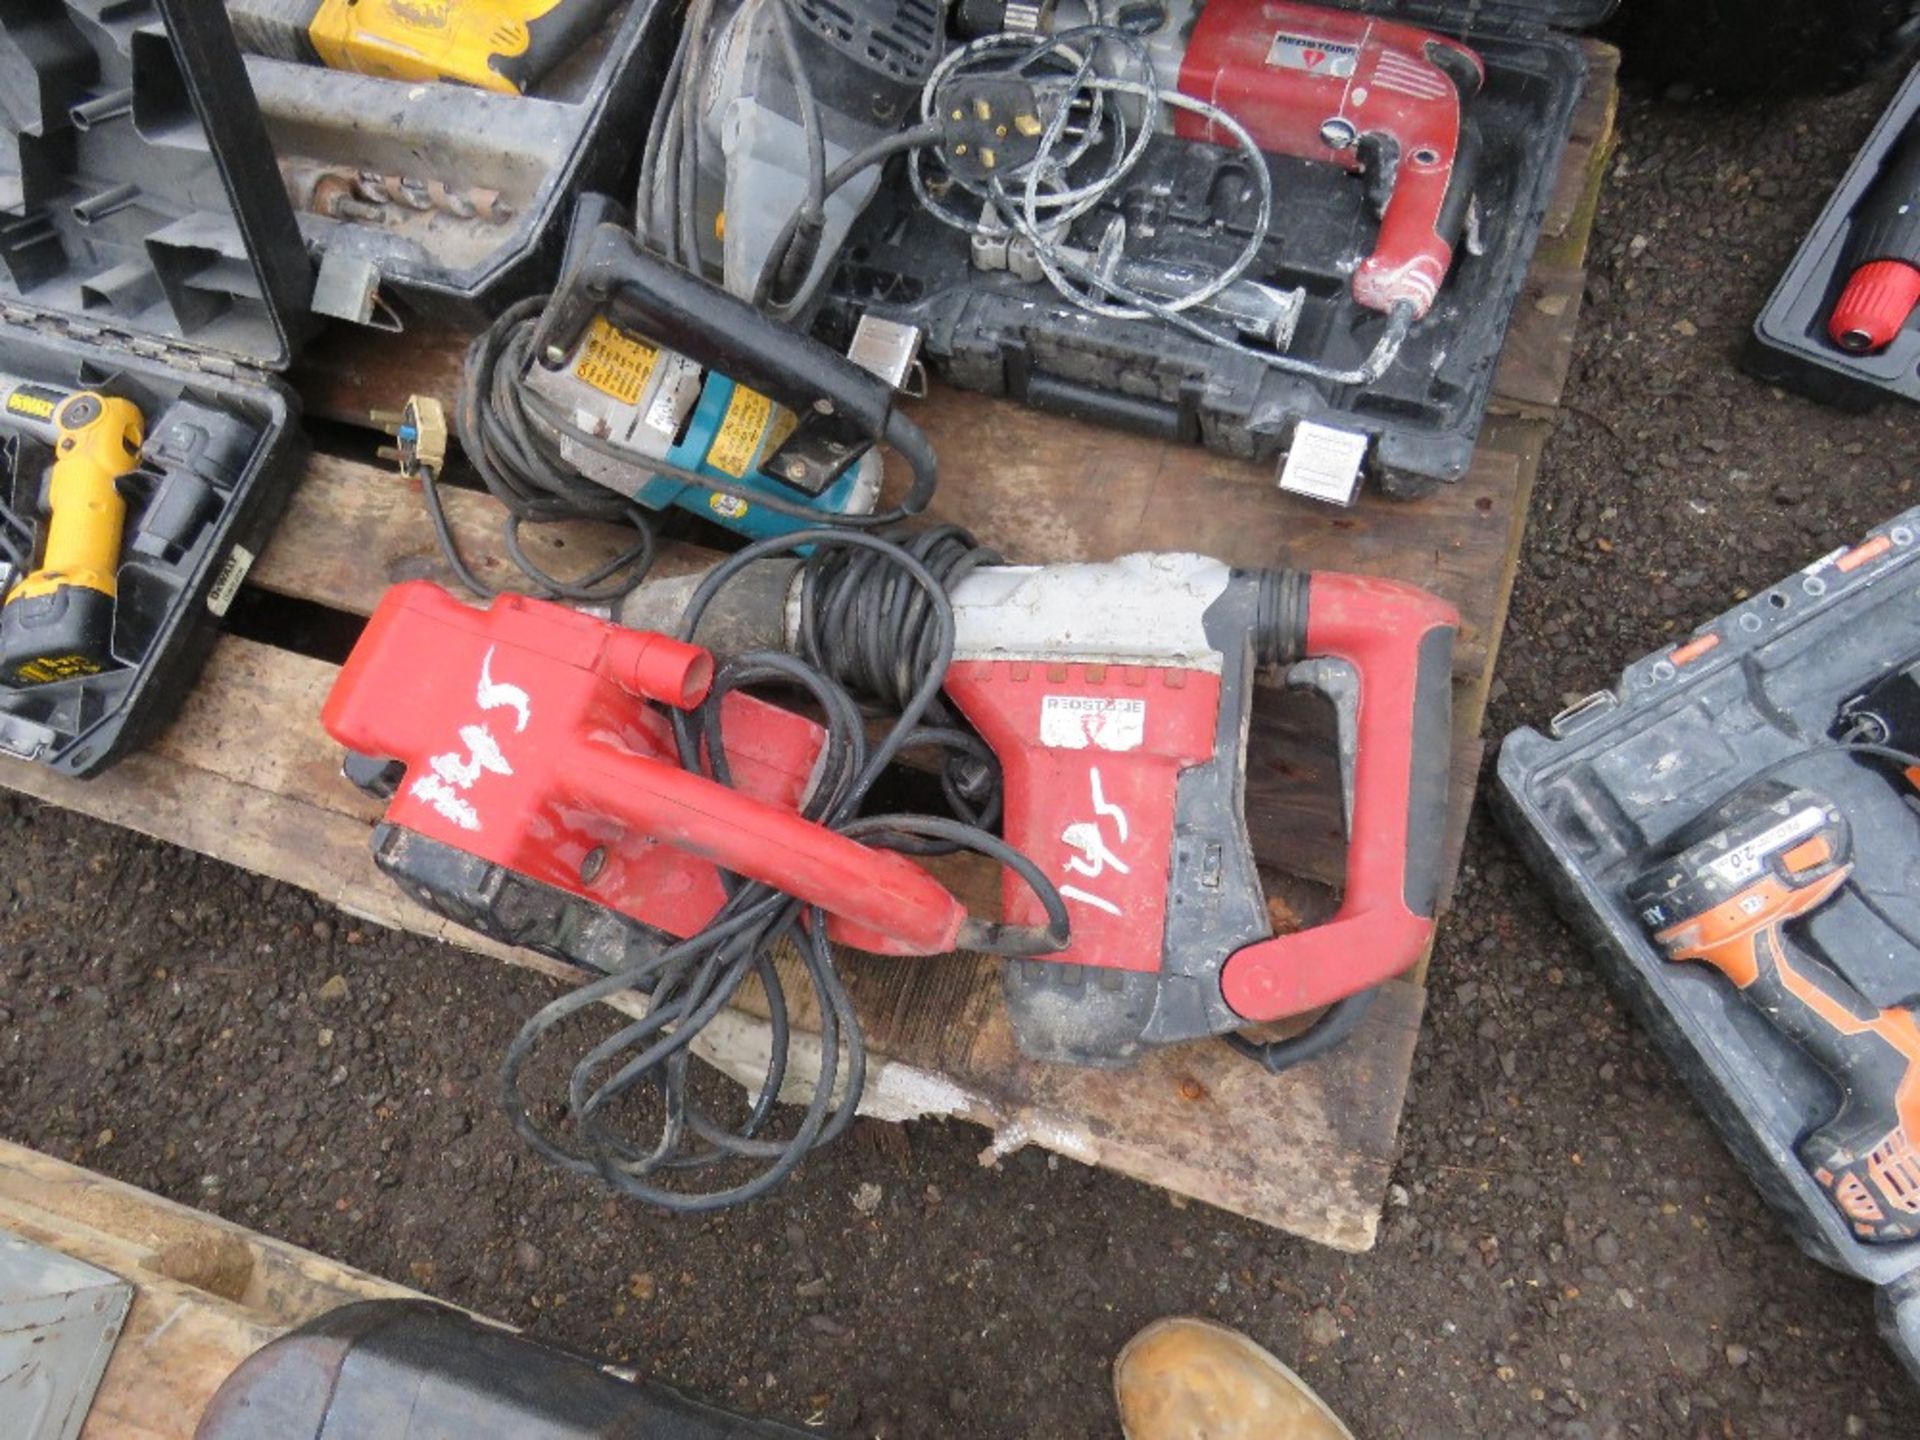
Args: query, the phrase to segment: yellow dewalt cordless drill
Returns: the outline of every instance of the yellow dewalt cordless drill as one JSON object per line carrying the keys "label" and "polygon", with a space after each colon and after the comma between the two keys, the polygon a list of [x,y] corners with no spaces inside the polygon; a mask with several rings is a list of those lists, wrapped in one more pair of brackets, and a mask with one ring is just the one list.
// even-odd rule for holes
{"label": "yellow dewalt cordless drill", "polygon": [[0,684],[31,685],[97,673],[109,667],[118,569],[127,507],[118,482],[139,464],[144,418],[131,402],[90,392],[70,392],[0,375],[0,423],[52,446],[54,455],[47,495],[48,520],[39,564],[12,586],[0,608]]}
{"label": "yellow dewalt cordless drill", "polygon": [[413,81],[450,81],[502,93],[520,93],[588,38],[610,12],[617,0],[229,0],[228,11],[243,50],[264,56],[386,78]]}

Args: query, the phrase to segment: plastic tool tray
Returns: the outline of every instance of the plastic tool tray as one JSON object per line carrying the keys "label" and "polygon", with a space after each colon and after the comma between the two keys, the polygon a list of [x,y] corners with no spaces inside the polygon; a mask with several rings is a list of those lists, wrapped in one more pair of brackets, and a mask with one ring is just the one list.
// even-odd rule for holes
{"label": "plastic tool tray", "polygon": [[[1478,51],[1487,66],[1484,88],[1468,106],[1484,141],[1476,194],[1480,254],[1462,240],[1451,276],[1383,380],[1367,387],[1343,387],[1289,374],[1150,321],[1097,320],[1063,301],[1047,282],[973,267],[968,238],[920,210],[904,178],[889,183],[857,228],[823,322],[827,338],[843,343],[862,312],[921,326],[934,373],[961,387],[1012,397],[1029,405],[1263,462],[1284,454],[1299,421],[1315,421],[1370,437],[1369,472],[1392,494],[1416,494],[1464,475],[1480,430],[1504,336],[1539,236],[1588,66],[1579,42],[1568,31],[1604,19],[1612,0],[1461,5],[1438,2],[1346,5],[1461,38]],[[1247,278],[1285,289],[1304,286],[1307,299],[1287,354],[1344,370],[1365,362],[1386,320],[1351,300],[1350,273],[1379,230],[1366,185],[1336,166],[1269,155],[1275,200],[1269,238]],[[1225,263],[1243,244],[1256,202],[1237,174],[1245,162],[1238,151],[1162,136],[1154,142],[1127,184],[1074,227],[1073,242],[1094,249],[1113,215],[1128,219],[1129,254],[1172,263]]]}
{"label": "plastic tool tray", "polygon": [[[1505,739],[1499,758],[1495,803],[1522,851],[1690,1086],[1735,1155],[1810,1255],[1879,1287],[1882,1332],[1920,1380],[1920,1242],[1890,1245],[1861,1242],[1794,1153],[1795,1143],[1834,1114],[1842,1099],[1831,1082],[1711,966],[1666,960],[1623,897],[1627,884],[1666,855],[1679,831],[1730,793],[1764,776],[1806,786],[1834,800],[1852,826],[1856,882],[1900,929],[1920,931],[1920,820],[1909,785],[1876,763],[1822,745],[1842,702],[1920,653],[1920,510],[1916,508],[1710,622],[1689,639],[1628,666],[1617,685],[1562,713],[1544,734],[1522,728]],[[1920,990],[1920,955],[1845,888],[1789,931],[1789,937],[1881,1007],[1911,1003]]]}
{"label": "plastic tool tray", "polygon": [[[108,662],[102,672],[38,684],[0,685],[0,750],[76,774],[91,774],[148,738],[171,717],[213,643],[220,619],[282,505],[303,451],[294,396],[271,372],[286,365],[312,276],[222,9],[190,0],[71,0],[0,9],[0,373],[63,391],[89,389],[131,401],[142,413],[146,441],[139,466],[120,488],[128,501]],[[43,533],[51,449],[0,420],[9,507]]]}
{"label": "plastic tool tray", "polygon": [[1761,378],[1828,402],[1863,410],[1891,395],[1920,401],[1920,318],[1912,319],[1887,348],[1877,354],[1855,355],[1843,351],[1828,338],[1828,321],[1851,272],[1847,254],[1855,213],[1885,166],[1897,141],[1920,120],[1920,69],[1916,67],[1859,152],[1760,315],[1743,359],[1747,369]]}
{"label": "plastic tool tray", "polygon": [[667,0],[623,0],[595,35],[522,94],[496,93],[458,84],[394,80],[252,54],[245,61],[302,231],[322,260],[324,280],[315,307],[332,316],[393,329],[414,315],[467,325],[551,284],[573,198],[584,190],[618,191],[629,185],[678,22]]}

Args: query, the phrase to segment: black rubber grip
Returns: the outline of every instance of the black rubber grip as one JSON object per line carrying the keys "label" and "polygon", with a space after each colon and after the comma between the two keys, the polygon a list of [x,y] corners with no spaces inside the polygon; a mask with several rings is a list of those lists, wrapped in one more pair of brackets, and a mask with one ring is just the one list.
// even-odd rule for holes
{"label": "black rubber grip", "polygon": [[822,343],[777,322],[746,301],[644,250],[631,232],[619,224],[595,224],[544,311],[533,341],[533,355],[542,362],[554,349],[568,354],[594,317],[605,311],[614,323],[724,375],[809,418],[824,429],[842,430],[850,441],[869,443],[887,433],[894,392],[886,383]]}
{"label": "black rubber grip", "polygon": [[526,22],[529,39],[528,48],[520,54],[495,56],[490,62],[491,68],[524,93],[539,79],[585,43],[602,24],[619,0],[559,0],[550,11]]}
{"label": "black rubber grip", "polygon": [[1914,125],[1897,141],[1881,174],[1854,213],[1854,232],[1848,244],[1849,270],[1877,260],[1895,260],[1920,265],[1920,123]]}

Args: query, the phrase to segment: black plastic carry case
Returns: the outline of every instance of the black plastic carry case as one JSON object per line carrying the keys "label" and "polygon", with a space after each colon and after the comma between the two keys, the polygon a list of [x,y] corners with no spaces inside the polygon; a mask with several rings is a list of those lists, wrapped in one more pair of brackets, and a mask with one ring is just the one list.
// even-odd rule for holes
{"label": "black plastic carry case", "polygon": [[1779,582],[1669,647],[1629,665],[1616,685],[1561,713],[1544,732],[1521,728],[1504,739],[1493,803],[1522,853],[1688,1084],[1734,1154],[1810,1256],[1877,1286],[1882,1333],[1920,1381],[1920,1242],[1868,1244],[1855,1233],[1795,1154],[1795,1143],[1836,1114],[1842,1098],[1834,1085],[1719,974],[1704,964],[1667,961],[1624,896],[1627,885],[1664,856],[1687,824],[1751,782],[1774,778],[1822,792],[1852,825],[1856,889],[1843,890],[1793,928],[1791,937],[1827,963],[1876,1007],[1910,1004],[1920,993],[1920,950],[1900,932],[1920,933],[1920,813],[1910,779],[1868,757],[1825,745],[1844,701],[1920,656],[1920,508]]}
{"label": "black plastic carry case", "polygon": [[[197,0],[52,0],[0,8],[0,374],[63,390],[89,389],[131,401],[142,411],[146,441],[141,468],[130,480],[108,668],[98,674],[0,688],[0,750],[75,775],[90,775],[146,741],[171,718],[210,650],[224,613],[278,516],[305,451],[295,395],[278,377],[303,335],[312,272],[222,7]],[[40,514],[52,450],[0,422],[11,456],[8,501],[22,518]]]}
{"label": "black plastic carry case", "polygon": [[1887,348],[1875,354],[1855,355],[1840,349],[1827,335],[1827,323],[1849,277],[1848,249],[1857,208],[1885,167],[1898,140],[1920,122],[1920,67],[1914,69],[1854,160],[1760,314],[1742,358],[1744,366],[1757,377],[1828,403],[1860,411],[1892,396],[1920,401],[1920,312],[1915,315]]}
{"label": "black plastic carry case", "polygon": [[321,266],[314,308],[323,315],[395,330],[418,318],[468,326],[549,287],[557,271],[572,201],[587,190],[618,192],[629,183],[678,28],[678,9],[668,0],[621,0],[594,36],[522,94],[495,93],[457,84],[395,80],[252,54],[245,62],[302,232]]}
{"label": "black plastic carry case", "polygon": [[[1392,495],[1416,495],[1465,475],[1482,422],[1503,340],[1536,246],[1588,68],[1576,31],[1597,24],[1612,10],[1614,0],[1371,0],[1335,0],[1329,8],[1358,9],[1460,38],[1481,53],[1488,75],[1473,108],[1485,143],[1477,192],[1481,254],[1461,244],[1451,277],[1382,382],[1347,388],[1289,374],[1154,323],[1095,319],[1063,302],[1047,282],[972,267],[967,237],[919,210],[905,182],[889,183],[857,228],[822,321],[824,338],[843,346],[864,312],[922,327],[930,367],[948,382],[1049,410],[1263,462],[1283,456],[1300,421],[1313,421],[1369,437],[1368,473]],[[1364,186],[1334,166],[1270,155],[1275,201],[1270,240],[1247,278],[1308,292],[1291,353],[1349,369],[1365,361],[1386,321],[1351,300],[1347,273],[1378,229]],[[1137,174],[1171,197],[1138,253],[1155,260],[1223,259],[1237,251],[1250,201],[1222,201],[1215,180],[1243,163],[1235,151],[1163,137],[1155,141]],[[1080,223],[1095,238],[1108,215],[1104,207]]]}

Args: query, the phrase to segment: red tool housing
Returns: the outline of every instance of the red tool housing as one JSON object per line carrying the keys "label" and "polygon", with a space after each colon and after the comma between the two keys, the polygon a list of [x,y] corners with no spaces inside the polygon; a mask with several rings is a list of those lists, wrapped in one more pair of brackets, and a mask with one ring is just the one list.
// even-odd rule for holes
{"label": "red tool housing", "polygon": [[[1450,756],[1452,645],[1459,617],[1447,602],[1402,581],[1328,572],[1236,571],[1199,556],[1140,555],[1101,564],[979,570],[954,591],[961,647],[944,688],[998,757],[1005,777],[1005,836],[1059,886],[1072,924],[1067,948],[1008,969],[1008,996],[1020,1042],[1033,1054],[1101,1063],[1131,1058],[1143,1043],[1166,1043],[1311,1011],[1376,985],[1416,963],[1433,929]],[[1350,798],[1346,879],[1339,911],[1320,926],[1273,937],[1243,816],[1246,737],[1255,671],[1270,665],[1326,695],[1338,715],[1343,792]],[[1042,919],[1033,893],[1011,877],[1002,890],[1007,921],[1033,925]],[[1091,971],[1124,971],[1122,978],[1088,979]]]}
{"label": "red tool housing", "polygon": [[386,594],[328,697],[322,720],[332,737],[358,753],[401,761],[407,772],[386,813],[388,822],[615,910],[675,937],[691,936],[710,921],[725,900],[719,870],[767,883],[827,910],[834,939],[882,954],[933,954],[955,949],[966,914],[960,902],[918,865],[901,855],[871,849],[799,815],[825,736],[814,722],[748,696],[730,693],[720,705],[734,787],[681,768],[667,717],[650,702],[686,710],[704,699],[714,670],[709,652],[655,633],[625,629],[550,603],[509,595],[478,611],[427,582],[408,582]]}
{"label": "red tool housing", "polygon": [[[1218,105],[1243,125],[1262,150],[1360,171],[1383,169],[1393,176],[1375,247],[1354,272],[1352,290],[1357,303],[1382,312],[1409,304],[1417,317],[1427,314],[1449,270],[1472,179],[1473,159],[1462,108],[1484,81],[1484,65],[1475,51],[1452,39],[1360,14],[1270,0],[1208,0],[1196,20],[1180,71],[1180,91]],[[1201,117],[1179,111],[1174,128],[1183,137],[1231,144]]]}

